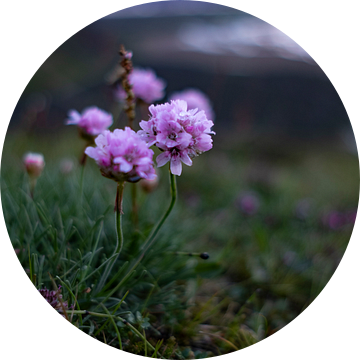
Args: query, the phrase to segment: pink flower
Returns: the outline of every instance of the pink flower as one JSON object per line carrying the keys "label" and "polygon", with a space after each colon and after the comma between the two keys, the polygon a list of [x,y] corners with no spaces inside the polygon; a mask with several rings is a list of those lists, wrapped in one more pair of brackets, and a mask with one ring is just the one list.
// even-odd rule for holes
{"label": "pink flower", "polygon": [[153,151],[149,149],[146,143],[132,130],[127,126],[125,130],[117,129],[112,132],[106,130],[95,139],[96,147],[86,147],[85,154],[94,159],[98,165],[103,176],[118,181],[136,182],[142,178],[149,180],[156,178],[155,170],[153,166]]}
{"label": "pink flower", "polygon": [[29,152],[25,154],[23,158],[23,162],[25,166],[27,172],[31,177],[36,178],[40,176],[42,172],[45,165],[44,158],[43,154]]}
{"label": "pink flower", "polygon": [[[129,83],[133,86],[132,89],[134,94],[136,98],[140,99],[149,104],[164,97],[164,88],[167,86],[164,80],[157,77],[154,71],[150,69],[145,69],[135,68],[129,76]],[[122,87],[118,87],[118,88],[115,92],[115,96],[118,100],[122,101],[126,99],[126,94]]]}
{"label": "pink flower", "polygon": [[345,223],[345,219],[343,214],[342,213],[338,211],[333,210],[323,215],[322,220],[324,226],[327,227],[332,230],[337,230],[341,228]]}
{"label": "pink flower", "polygon": [[168,103],[157,105],[151,105],[149,109],[151,116],[149,120],[140,122],[140,126],[142,130],[138,131],[139,136],[148,143],[149,146],[155,145],[164,152],[156,158],[157,166],[161,167],[170,161],[170,169],[173,174],[177,175],[181,175],[182,169],[182,163],[189,166],[193,165],[191,159],[212,148],[212,141],[211,134],[215,134],[211,129],[213,122],[207,119],[204,111],[198,111],[197,109],[187,110],[187,102],[179,99]]}
{"label": "pink flower", "polygon": [[83,110],[82,114],[81,114],[74,110],[70,110],[68,114],[69,118],[66,123],[67,125],[72,124],[77,125],[80,129],[84,135],[96,136],[100,134],[107,129],[112,125],[113,121],[112,115],[96,107],[90,107]]}
{"label": "pink flower", "polygon": [[204,110],[207,118],[212,120],[216,119],[209,99],[204,93],[197,89],[188,88],[182,91],[171,94],[170,100],[174,100],[178,99],[186,101],[188,105],[188,109],[195,109]]}
{"label": "pink flower", "polygon": [[260,207],[260,201],[256,193],[252,192],[245,192],[241,194],[237,200],[237,204],[240,210],[245,214],[250,216],[255,215],[258,211]]}

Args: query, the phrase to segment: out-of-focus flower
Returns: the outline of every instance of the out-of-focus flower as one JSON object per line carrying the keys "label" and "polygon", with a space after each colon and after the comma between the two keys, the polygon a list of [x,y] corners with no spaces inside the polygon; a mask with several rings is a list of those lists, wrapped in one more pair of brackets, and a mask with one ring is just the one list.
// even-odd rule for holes
{"label": "out-of-focus flower", "polygon": [[[130,85],[132,85],[132,90],[136,98],[140,99],[149,104],[164,97],[164,90],[166,86],[166,82],[162,79],[157,77],[155,72],[153,70],[149,69],[134,68],[128,77]],[[115,91],[115,96],[117,100],[122,101],[126,99],[126,94],[123,88],[120,85]]]}
{"label": "out-of-focus flower", "polygon": [[345,226],[345,219],[342,213],[338,211],[333,210],[323,215],[322,220],[323,225],[328,228],[332,230],[336,230],[340,229],[344,224]]}
{"label": "out-of-focus flower", "polygon": [[46,289],[39,289],[40,294],[41,294],[52,307],[57,310],[63,311],[63,309],[67,310],[69,309],[68,304],[67,302],[62,301],[61,289],[60,285],[57,290],[53,290],[51,291],[45,288]]}
{"label": "out-of-focus flower", "polygon": [[187,102],[188,108],[189,110],[193,109],[204,110],[207,118],[214,121],[215,117],[209,98],[202,92],[200,90],[196,89],[189,88],[182,91],[171,94],[170,100],[175,100],[179,99]]}
{"label": "out-of-focus flower", "polygon": [[354,225],[356,218],[357,213],[356,210],[343,212],[334,210],[332,210],[328,212],[327,213],[323,214],[321,219],[323,226],[324,226],[332,230],[338,230],[344,226],[347,225]]}
{"label": "out-of-focus flower", "polygon": [[72,159],[68,159],[64,158],[66,159],[62,159],[60,163],[60,171],[61,173],[66,175],[72,172],[74,168],[74,161]]}
{"label": "out-of-focus flower", "polygon": [[255,192],[244,192],[240,194],[241,195],[237,198],[236,203],[237,207],[245,214],[250,216],[255,215],[258,211],[260,207],[260,202],[259,198]]}
{"label": "out-of-focus flower", "polygon": [[163,151],[156,159],[159,168],[169,162],[172,175],[181,175],[183,163],[191,167],[192,163],[191,159],[212,148],[212,141],[211,134],[215,134],[211,129],[213,122],[207,119],[204,111],[198,111],[197,109],[187,110],[187,105],[186,101],[181,100],[177,100],[159,105],[151,105],[149,109],[151,116],[149,120],[140,122],[141,130],[137,132],[150,146],[155,145]]}
{"label": "out-of-focus flower", "polygon": [[45,165],[44,158],[43,154],[29,152],[24,155],[23,160],[26,170],[30,177],[35,178],[39,177],[41,174]]}
{"label": "out-of-focus flower", "polygon": [[151,193],[152,192],[157,188],[159,183],[158,176],[153,179],[149,180],[145,179],[143,179],[140,181],[140,185],[143,191],[147,193]]}
{"label": "out-of-focus flower", "polygon": [[153,166],[153,152],[141,138],[138,134],[128,127],[124,130],[120,129],[116,129],[112,132],[106,130],[95,139],[96,147],[87,147],[85,151],[87,155],[95,160],[98,165],[103,176],[114,180],[118,182],[122,181],[135,182],[143,178],[149,180],[156,178],[155,170]]}
{"label": "out-of-focus flower", "polygon": [[68,125],[77,125],[79,128],[81,133],[85,138],[97,136],[110,127],[113,123],[113,119],[112,115],[94,106],[94,107],[85,108],[81,114],[74,110],[70,110],[68,114],[68,119],[66,123]]}

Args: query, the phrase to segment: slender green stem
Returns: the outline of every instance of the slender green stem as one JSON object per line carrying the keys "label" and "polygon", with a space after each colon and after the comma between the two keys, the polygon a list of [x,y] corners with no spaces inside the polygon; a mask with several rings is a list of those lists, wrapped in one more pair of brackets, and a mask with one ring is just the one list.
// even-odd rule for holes
{"label": "slender green stem", "polygon": [[138,225],[138,213],[137,194],[137,183],[133,183],[132,186],[132,218],[135,229]]}
{"label": "slender green stem", "polygon": [[175,204],[177,196],[176,181],[175,175],[171,173],[170,169],[169,168],[170,182],[171,200],[169,206],[167,210],[163,216],[154,228],[141,248],[141,251],[142,249],[144,254],[150,247],[153,243],[155,239],[158,232],[170,214]]}
{"label": "slender green stem", "polygon": [[117,191],[115,209],[116,235],[117,233],[117,245],[114,254],[116,253],[120,254],[121,251],[123,246],[123,239],[122,224],[121,219],[122,221],[122,213],[123,215],[122,206],[123,194],[124,186],[125,182],[119,182],[117,187]]}
{"label": "slender green stem", "polygon": [[146,252],[150,247],[153,243],[158,232],[171,212],[175,204],[177,196],[176,184],[176,180],[175,175],[172,174],[169,168],[170,182],[171,200],[169,206],[167,210],[156,226],[155,226],[145,242],[141,248],[142,252],[134,264],[131,268],[119,283],[109,292],[105,298],[101,303],[105,303],[109,297],[119,289],[122,285],[132,274],[143,258]]}
{"label": "slender green stem", "polygon": [[[83,201],[83,189],[84,177],[85,167],[85,163],[84,163],[79,166],[81,166],[80,181],[80,204],[82,207]],[[83,155],[86,156],[86,154]]]}
{"label": "slender green stem", "polygon": [[34,198],[34,193],[36,185],[37,179],[32,177],[30,179],[30,195],[33,200]]}
{"label": "slender green stem", "polygon": [[107,265],[102,275],[96,288],[96,293],[100,292],[104,286],[107,279],[115,263],[118,258],[123,246],[122,219],[122,213],[123,215],[122,206],[123,194],[124,186],[125,182],[119,182],[117,188],[116,198],[114,212],[115,210],[115,219],[116,241],[116,246],[114,251],[112,255],[113,259]]}

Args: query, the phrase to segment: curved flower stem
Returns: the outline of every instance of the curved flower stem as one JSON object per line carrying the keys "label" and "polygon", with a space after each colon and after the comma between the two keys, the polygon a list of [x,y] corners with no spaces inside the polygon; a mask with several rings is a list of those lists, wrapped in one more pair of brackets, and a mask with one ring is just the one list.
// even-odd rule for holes
{"label": "curved flower stem", "polygon": [[163,216],[154,228],[143,245],[140,250],[142,251],[140,255],[127,273],[123,278],[106,296],[100,303],[105,303],[112,294],[116,292],[123,284],[133,273],[145,255],[146,251],[150,248],[154,241],[158,232],[171,212],[175,204],[177,196],[176,181],[175,175],[171,173],[169,167],[170,183],[171,197],[171,201],[167,210]]}
{"label": "curved flower stem", "polygon": [[132,218],[135,229],[137,228],[138,224],[138,213],[137,194],[137,183],[133,183],[132,186]]}
{"label": "curved flower stem", "polygon": [[175,204],[177,196],[176,180],[175,175],[171,173],[170,169],[169,168],[170,181],[171,201],[167,210],[163,216],[154,228],[141,248],[142,251],[143,249],[143,256],[144,254],[150,247],[153,243],[158,232],[171,212]]}

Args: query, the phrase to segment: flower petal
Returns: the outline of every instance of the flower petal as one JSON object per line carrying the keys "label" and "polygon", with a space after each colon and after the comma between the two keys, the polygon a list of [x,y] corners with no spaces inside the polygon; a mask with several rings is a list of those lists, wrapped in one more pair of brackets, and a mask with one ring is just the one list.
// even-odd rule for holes
{"label": "flower petal", "polygon": [[170,169],[172,174],[180,176],[182,171],[182,166],[180,158],[177,156],[172,158],[170,164]]}
{"label": "flower petal", "polygon": [[182,151],[179,155],[179,156],[181,160],[185,165],[190,166],[192,165],[192,161],[188,155],[186,151]]}
{"label": "flower petal", "polygon": [[170,159],[170,153],[166,151],[157,156],[156,160],[158,168],[166,164]]}

